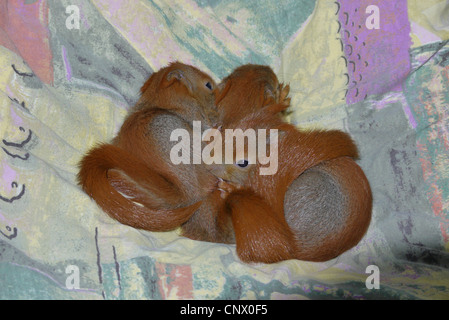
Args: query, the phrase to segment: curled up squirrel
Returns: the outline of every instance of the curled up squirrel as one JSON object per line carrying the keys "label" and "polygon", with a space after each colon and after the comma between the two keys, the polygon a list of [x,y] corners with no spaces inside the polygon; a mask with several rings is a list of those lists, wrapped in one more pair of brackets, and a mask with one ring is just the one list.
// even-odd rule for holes
{"label": "curled up squirrel", "polygon": [[78,175],[78,182],[86,193],[95,200],[100,207],[113,218],[122,223],[137,228],[152,231],[166,231],[175,229],[189,218],[199,206],[205,193],[215,185],[217,180],[203,165],[174,165],[170,160],[170,149],[175,143],[169,140],[171,132],[176,129],[183,128],[188,131],[192,131],[192,121],[197,120],[206,126],[210,126],[216,114],[214,102],[216,85],[212,78],[203,72],[192,66],[176,62],[153,73],[141,89],[141,96],[137,103],[130,111],[117,135],[111,143],[104,143],[94,147],[82,158]]}
{"label": "curled up squirrel", "polygon": [[[227,243],[235,243],[238,256],[244,261],[270,263],[290,259],[321,261],[332,259],[357,244],[366,232],[371,218],[372,197],[368,181],[355,161],[358,157],[357,147],[348,134],[338,130],[301,130],[283,120],[282,113],[290,106],[289,87],[280,83],[270,67],[257,65],[245,65],[236,69],[218,85],[207,75],[196,68],[177,62],[155,72],[141,89],[142,96],[126,118],[118,134],[111,143],[100,144],[89,151],[80,163],[79,184],[111,217],[124,224],[151,231],[165,231],[181,227],[182,235],[197,240]],[[234,146],[229,159],[221,158],[221,163],[175,164],[170,160],[170,152],[177,143],[171,139],[172,130],[181,129],[193,134],[193,121],[201,121],[201,132],[215,127],[221,135],[228,129],[254,130],[257,141],[260,133],[271,133],[263,149],[277,154],[276,169],[272,174],[259,174],[267,167],[249,149],[248,143],[242,151]],[[222,141],[214,137],[211,144],[223,149]],[[191,144],[182,149],[194,153]]]}
{"label": "curled up squirrel", "polygon": [[[348,134],[338,130],[319,130],[303,131],[283,121],[279,113],[289,107],[288,87],[278,82],[274,73],[267,66],[248,65],[238,68],[219,85],[221,91],[217,93],[217,105],[221,122],[226,128],[255,129],[279,129],[278,151],[279,159],[277,172],[271,175],[260,175],[261,164],[256,161],[244,158],[249,154],[240,155],[234,154],[234,162],[238,164],[244,159],[247,165],[243,167],[234,165],[221,167],[224,171],[218,174],[222,181],[225,197],[220,206],[215,220],[221,227],[216,230],[225,230],[230,243],[235,241],[238,255],[243,261],[268,263],[291,259],[315,261],[325,261],[333,258],[356,245],[366,232],[371,218],[372,198],[369,183],[362,170],[355,161],[358,157],[357,147]],[[220,238],[215,235],[208,235],[209,239]]]}

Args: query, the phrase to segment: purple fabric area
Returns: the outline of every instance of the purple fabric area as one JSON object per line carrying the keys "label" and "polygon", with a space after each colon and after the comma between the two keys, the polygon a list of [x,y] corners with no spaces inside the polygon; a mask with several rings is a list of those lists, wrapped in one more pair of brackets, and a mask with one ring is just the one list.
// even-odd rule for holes
{"label": "purple fabric area", "polygon": [[342,47],[347,66],[348,90],[346,97],[346,102],[351,104],[363,100],[366,96],[394,90],[401,90],[401,83],[405,78],[410,70],[410,62],[409,49],[411,44],[410,31],[407,9],[407,1],[403,0],[393,1],[369,0],[354,1],[346,0],[339,0],[339,21],[341,26],[340,31],[342,42]]}

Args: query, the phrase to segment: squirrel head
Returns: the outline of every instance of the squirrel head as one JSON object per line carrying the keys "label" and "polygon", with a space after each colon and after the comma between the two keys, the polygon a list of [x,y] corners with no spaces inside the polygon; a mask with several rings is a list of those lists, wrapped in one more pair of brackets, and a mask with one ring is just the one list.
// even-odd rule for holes
{"label": "squirrel head", "polygon": [[268,66],[263,65],[247,64],[237,68],[218,85],[215,103],[220,114],[220,122],[225,123],[231,122],[237,117],[241,117],[249,113],[253,112],[271,104],[275,104],[280,95],[280,84],[273,70]]}
{"label": "squirrel head", "polygon": [[277,171],[279,141],[283,138],[285,127],[285,123],[276,115],[277,111],[273,106],[267,106],[240,119],[237,119],[225,127],[220,125],[218,132],[211,143],[214,151],[218,149],[221,150],[221,160],[220,164],[212,164],[209,171],[218,178],[228,182],[242,186],[247,182],[249,177],[255,174],[269,174],[267,168],[274,164],[275,166],[273,174]]}
{"label": "squirrel head", "polygon": [[217,122],[217,113],[215,105],[217,86],[215,82],[210,76],[193,66],[178,62],[174,62],[152,74],[141,89],[141,97],[137,105],[144,105],[148,103],[152,106],[158,107],[170,110],[182,116],[188,121],[197,120],[211,125]]}

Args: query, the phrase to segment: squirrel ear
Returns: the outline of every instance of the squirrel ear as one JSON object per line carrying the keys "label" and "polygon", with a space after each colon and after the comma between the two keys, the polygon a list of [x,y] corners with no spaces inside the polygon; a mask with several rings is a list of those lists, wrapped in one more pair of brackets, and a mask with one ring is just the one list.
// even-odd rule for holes
{"label": "squirrel ear", "polygon": [[167,87],[178,81],[184,85],[191,93],[193,89],[192,85],[189,80],[185,77],[183,71],[179,69],[176,69],[168,71],[162,84],[165,87]]}
{"label": "squirrel ear", "polygon": [[177,69],[173,70],[171,70],[167,72],[166,76],[166,80],[170,82],[177,80],[180,81],[184,78],[183,72],[181,70]]}
{"label": "squirrel ear", "polygon": [[265,100],[272,99],[274,102],[276,98],[275,92],[275,89],[272,85],[267,83],[265,86],[264,96]]}

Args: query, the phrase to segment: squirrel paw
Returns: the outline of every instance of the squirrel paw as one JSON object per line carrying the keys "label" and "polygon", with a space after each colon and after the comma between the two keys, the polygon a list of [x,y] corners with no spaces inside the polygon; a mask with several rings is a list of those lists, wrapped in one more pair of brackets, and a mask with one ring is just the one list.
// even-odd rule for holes
{"label": "squirrel paw", "polygon": [[282,82],[279,86],[279,88],[277,98],[277,103],[285,105],[287,107],[291,106],[290,105],[291,98],[288,97],[288,95],[290,91],[290,87],[288,84],[284,86],[284,85]]}
{"label": "squirrel paw", "polygon": [[217,183],[217,188],[220,192],[220,195],[222,199],[226,198],[228,194],[235,190],[237,190],[241,188],[241,186],[237,184],[232,183],[228,181],[226,181],[220,178],[218,184]]}

